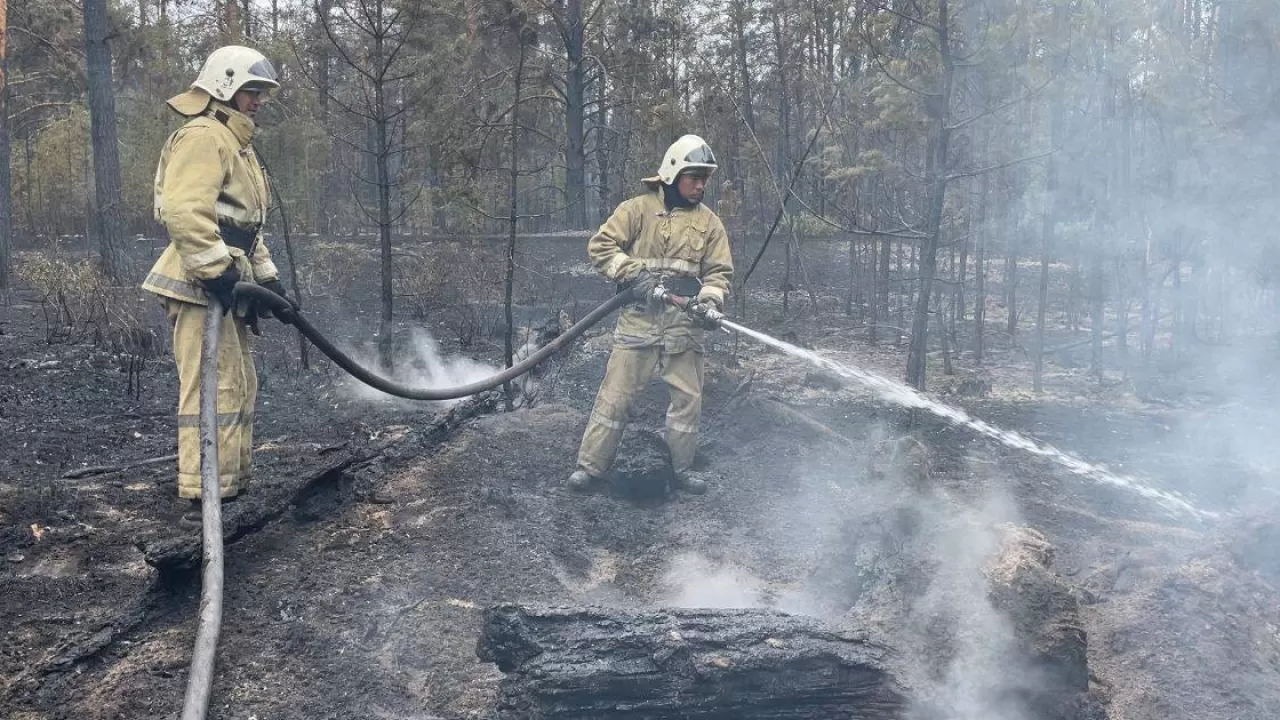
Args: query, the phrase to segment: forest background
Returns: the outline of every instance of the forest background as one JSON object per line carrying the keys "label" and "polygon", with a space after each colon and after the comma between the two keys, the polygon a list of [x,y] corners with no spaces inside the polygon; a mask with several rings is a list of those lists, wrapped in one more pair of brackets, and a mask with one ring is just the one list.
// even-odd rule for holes
{"label": "forest background", "polygon": [[[470,281],[502,288],[510,305],[519,247],[557,234],[586,235],[621,201],[637,193],[671,140],[690,131],[709,140],[721,163],[707,199],[728,225],[738,263],[734,307],[741,313],[755,297],[786,315],[840,313],[865,328],[867,341],[905,343],[905,378],[923,388],[931,367],[982,366],[988,335],[1027,336],[1036,390],[1042,384],[1046,323],[1086,332],[1090,373],[1131,372],[1181,357],[1189,347],[1277,331],[1280,273],[1280,14],[1269,0],[665,0],[241,0],[0,0],[4,25],[0,93],[0,296],[19,282],[37,288],[67,325],[91,321],[94,294],[135,288],[145,268],[131,247],[164,232],[152,219],[152,179],[160,146],[180,121],[163,102],[188,86],[211,49],[234,42],[266,53],[281,74],[282,89],[264,112],[257,144],[281,201],[269,229],[277,237],[287,225],[312,262],[339,272],[352,249],[373,254],[384,331],[405,311],[417,278],[486,264]],[[751,277],[764,252],[781,253],[782,284],[754,287]],[[482,237],[506,237],[509,252],[495,261],[478,250]],[[439,237],[458,240],[446,254],[419,250]]]}

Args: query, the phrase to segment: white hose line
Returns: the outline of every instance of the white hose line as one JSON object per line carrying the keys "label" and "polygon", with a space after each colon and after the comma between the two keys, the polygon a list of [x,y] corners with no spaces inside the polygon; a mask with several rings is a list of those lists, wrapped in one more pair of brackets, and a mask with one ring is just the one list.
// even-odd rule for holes
{"label": "white hose line", "polygon": [[209,702],[222,614],[223,584],[223,548],[218,448],[217,405],[219,338],[223,314],[220,301],[209,293],[204,329],[201,361],[200,424],[203,566],[199,620],[182,713],[181,720],[204,720]]}

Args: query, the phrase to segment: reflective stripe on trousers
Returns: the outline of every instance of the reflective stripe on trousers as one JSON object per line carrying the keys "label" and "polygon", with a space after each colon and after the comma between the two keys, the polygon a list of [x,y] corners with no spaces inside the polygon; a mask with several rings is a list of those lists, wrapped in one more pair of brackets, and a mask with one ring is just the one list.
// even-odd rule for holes
{"label": "reflective stripe on trousers", "polygon": [[670,401],[666,417],[666,441],[671,453],[673,467],[676,472],[683,472],[691,466],[696,452],[702,401],[703,363],[702,352],[694,350],[668,354],[660,344],[646,347],[614,347],[585,430],[578,457],[578,466],[597,477],[603,477],[612,465],[635,398],[646,388],[656,370],[669,389]]}
{"label": "reflective stripe on trousers", "polygon": [[[245,488],[250,473],[253,436],[253,418],[258,386],[256,371],[249,349],[245,324],[229,313],[224,317],[219,346],[218,371],[218,441],[220,488],[222,497],[234,496]],[[200,367],[206,307],[166,298],[165,305],[168,316],[174,327],[173,348],[179,376],[178,439],[179,468],[178,479],[179,497],[196,498],[201,496],[199,433]]]}

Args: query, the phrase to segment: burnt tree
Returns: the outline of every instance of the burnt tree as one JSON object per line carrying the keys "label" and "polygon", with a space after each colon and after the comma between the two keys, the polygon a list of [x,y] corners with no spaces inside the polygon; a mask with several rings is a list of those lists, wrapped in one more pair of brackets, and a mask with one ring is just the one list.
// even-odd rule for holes
{"label": "burnt tree", "polygon": [[[397,132],[396,125],[412,108],[403,89],[404,82],[414,76],[413,59],[406,57],[406,48],[427,12],[422,3],[397,4],[386,0],[356,0],[335,2],[316,2],[315,9],[320,25],[336,54],[357,78],[361,88],[345,99],[327,92],[326,98],[355,118],[366,139],[363,144],[342,138],[346,144],[371,161],[371,177],[357,177],[361,183],[376,189],[376,208],[370,209],[360,206],[364,214],[377,225],[379,234],[380,304],[379,344],[381,364],[385,367],[391,366],[394,268],[392,248],[392,230],[419,197],[399,198],[399,208],[393,208],[393,191],[401,188],[400,170],[408,149],[402,128]],[[357,203],[363,193],[355,192]]]}
{"label": "burnt tree", "polygon": [[504,720],[525,719],[613,718],[623,720],[688,720],[692,719],[777,720],[885,720],[905,717],[904,690],[886,668],[887,648],[831,630],[817,620],[764,610],[682,609],[639,611],[597,608],[498,606],[486,610],[477,652],[482,660],[495,663],[506,675],[501,683],[497,717]]}
{"label": "burnt tree", "polygon": [[90,221],[91,234],[96,237],[101,268],[105,276],[115,283],[122,282],[127,263],[121,253],[123,238],[123,203],[114,92],[112,85],[112,59],[109,44],[110,31],[106,0],[84,0],[84,27],[88,88],[88,104],[90,110],[95,192],[94,214]]}
{"label": "burnt tree", "polygon": [[12,225],[12,206],[11,147],[8,114],[9,84],[8,86],[7,2],[0,0],[0,298],[8,293],[10,281]]}

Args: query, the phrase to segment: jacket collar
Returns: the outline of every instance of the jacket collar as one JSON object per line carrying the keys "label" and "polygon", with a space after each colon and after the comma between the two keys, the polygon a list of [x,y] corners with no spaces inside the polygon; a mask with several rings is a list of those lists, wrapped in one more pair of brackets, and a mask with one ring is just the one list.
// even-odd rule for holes
{"label": "jacket collar", "polygon": [[248,146],[255,136],[257,127],[255,122],[250,118],[242,113],[222,103],[212,103],[210,107],[206,110],[205,115],[217,121],[227,127],[240,144],[242,148]]}
{"label": "jacket collar", "polygon": [[663,187],[660,183],[657,188],[652,190],[646,195],[650,200],[655,208],[654,215],[673,215],[680,212],[686,212],[694,214],[700,214],[703,209],[703,202],[691,206],[685,205],[679,205],[673,208],[668,208],[665,199],[665,195]]}

